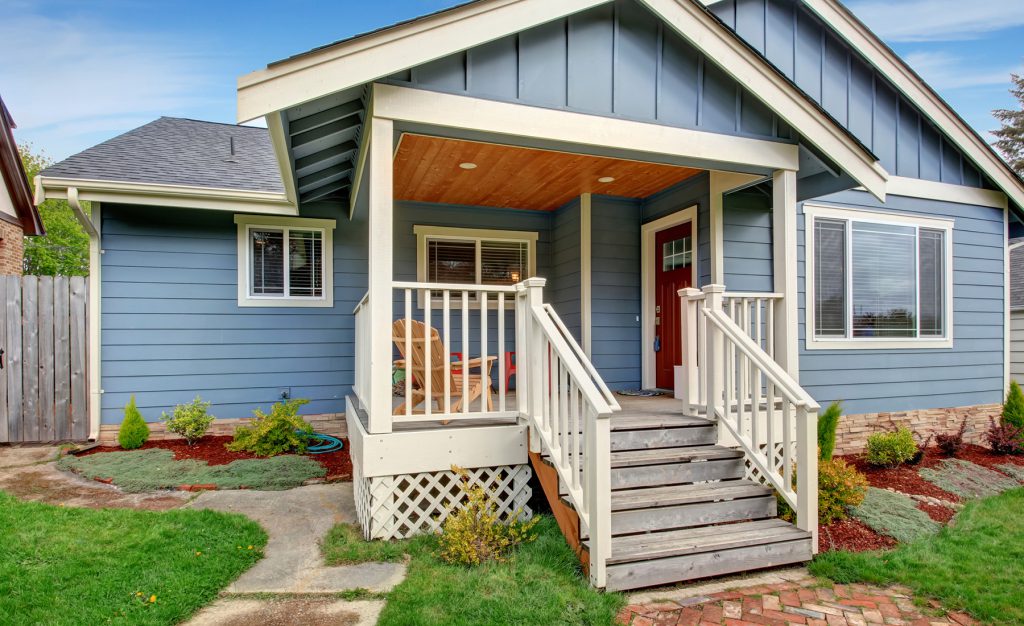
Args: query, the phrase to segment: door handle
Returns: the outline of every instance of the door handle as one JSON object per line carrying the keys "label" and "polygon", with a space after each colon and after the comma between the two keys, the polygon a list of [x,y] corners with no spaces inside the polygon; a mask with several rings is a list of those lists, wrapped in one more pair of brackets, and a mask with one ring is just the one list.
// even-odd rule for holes
{"label": "door handle", "polygon": [[660,336],[655,336],[654,341],[654,351],[656,352],[660,352],[661,348],[661,340]]}
{"label": "door handle", "polygon": [[0,349],[0,370],[2,370],[4,366],[3,365],[3,360],[4,350],[2,349]]}

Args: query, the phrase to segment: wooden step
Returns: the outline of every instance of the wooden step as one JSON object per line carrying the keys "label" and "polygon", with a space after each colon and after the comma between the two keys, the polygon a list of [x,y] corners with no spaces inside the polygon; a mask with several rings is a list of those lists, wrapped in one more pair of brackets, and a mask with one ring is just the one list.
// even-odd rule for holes
{"label": "wooden step", "polygon": [[610,438],[612,451],[640,450],[645,449],[681,447],[716,444],[717,438],[717,433],[715,425],[705,420],[698,420],[699,423],[680,425],[676,424],[652,428],[624,428],[616,429],[614,423]]}
{"label": "wooden step", "polygon": [[[607,590],[626,590],[773,567],[808,561],[813,556],[810,535],[778,520],[765,520],[761,522],[749,522],[662,533],[652,533],[627,537],[613,538],[612,555],[607,571]],[[769,524],[785,524],[785,527],[768,527]]]}
{"label": "wooden step", "polygon": [[[611,452],[611,490],[658,486],[666,486],[710,481],[739,479],[745,476],[745,466],[742,452],[721,446],[696,446],[685,448],[672,448]],[[549,455],[543,455],[544,463],[552,464]]]}
{"label": "wooden step", "polygon": [[747,480],[722,481],[721,482],[651,487],[614,491],[611,498],[611,508],[613,512],[663,507],[706,502],[711,502],[759,497],[773,494],[771,489]]}
{"label": "wooden step", "polygon": [[619,511],[611,513],[611,530],[613,535],[621,535],[706,526],[714,524],[771,518],[777,516],[777,501],[772,491],[764,490],[757,495],[729,500],[716,500],[714,496],[709,494],[706,500],[688,502],[677,505]]}
{"label": "wooden step", "polygon": [[714,422],[698,417],[669,413],[662,414],[646,414],[642,415],[624,414],[614,414],[611,419],[611,431],[615,431],[691,427],[715,426]]}
{"label": "wooden step", "polygon": [[722,446],[713,445],[621,451],[611,453],[611,468],[618,468],[683,463],[688,463],[743,458],[742,451]]}

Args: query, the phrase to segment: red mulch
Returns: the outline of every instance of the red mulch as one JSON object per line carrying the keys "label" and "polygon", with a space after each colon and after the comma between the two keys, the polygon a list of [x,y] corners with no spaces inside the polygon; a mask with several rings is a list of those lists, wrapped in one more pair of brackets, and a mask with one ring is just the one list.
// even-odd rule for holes
{"label": "red mulch", "polygon": [[955,515],[956,511],[949,507],[921,502],[917,502],[917,508],[928,514],[931,519],[942,524],[948,523]]}
{"label": "red mulch", "polygon": [[960,501],[959,497],[944,490],[927,481],[919,475],[918,470],[923,467],[929,467],[938,463],[942,456],[934,456],[930,450],[919,465],[906,465],[894,468],[879,468],[869,465],[862,457],[854,455],[839,457],[855,466],[860,471],[866,475],[871,486],[883,489],[892,488],[903,493],[929,496],[955,502]]}
{"label": "red mulch", "polygon": [[[176,460],[193,459],[207,462],[210,465],[223,465],[237,460],[262,458],[247,452],[233,452],[226,449],[225,444],[233,440],[231,436],[206,436],[190,447],[183,439],[160,440],[150,440],[143,445],[141,449],[152,449],[157,448],[171,450]],[[343,439],[344,446],[342,450],[328,453],[307,455],[312,459],[318,462],[327,469],[326,481],[331,482],[352,479],[352,465],[348,447],[348,440]],[[119,446],[100,446],[82,453],[82,456],[98,453],[120,451]]]}
{"label": "red mulch", "polygon": [[861,522],[852,518],[830,524],[829,526],[819,526],[819,553],[831,550],[844,550],[854,552],[888,549],[897,545],[896,541],[889,537],[878,534]]}

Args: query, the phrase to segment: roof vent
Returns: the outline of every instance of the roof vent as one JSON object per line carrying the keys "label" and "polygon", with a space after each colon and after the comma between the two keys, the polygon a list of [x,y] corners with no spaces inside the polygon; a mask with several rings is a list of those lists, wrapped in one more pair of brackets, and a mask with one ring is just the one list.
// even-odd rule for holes
{"label": "roof vent", "polygon": [[237,163],[238,161],[236,157],[234,138],[233,136],[229,136],[229,156],[223,160],[226,162]]}

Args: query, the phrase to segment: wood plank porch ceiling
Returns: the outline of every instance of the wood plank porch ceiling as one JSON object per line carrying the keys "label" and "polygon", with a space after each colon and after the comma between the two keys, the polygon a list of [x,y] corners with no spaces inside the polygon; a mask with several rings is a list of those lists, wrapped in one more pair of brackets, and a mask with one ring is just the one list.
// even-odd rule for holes
{"label": "wood plank porch ceiling", "polygon": [[[631,198],[643,198],[699,174],[702,170],[662,164],[435,137],[407,133],[402,135],[395,158],[394,197],[398,200],[549,211],[555,210],[585,192]],[[476,164],[475,169],[462,169],[462,163]],[[613,182],[598,182],[603,177],[615,178]]]}

